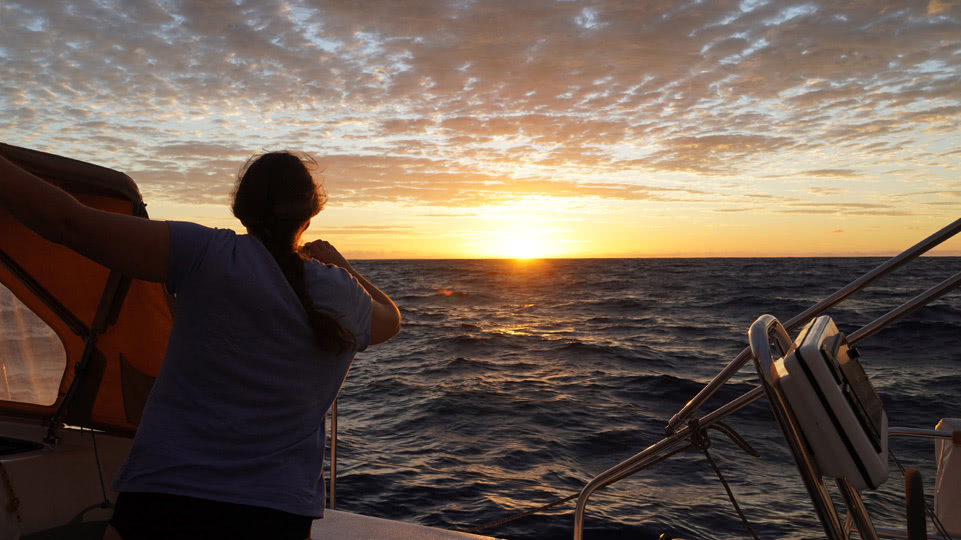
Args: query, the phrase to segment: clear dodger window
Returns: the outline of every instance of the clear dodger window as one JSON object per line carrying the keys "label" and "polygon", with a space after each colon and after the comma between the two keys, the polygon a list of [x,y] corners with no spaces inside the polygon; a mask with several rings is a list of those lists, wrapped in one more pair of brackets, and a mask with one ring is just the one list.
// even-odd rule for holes
{"label": "clear dodger window", "polygon": [[60,339],[50,327],[25,305],[8,289],[0,283],[0,400],[42,405],[51,405],[56,402],[60,384],[66,365],[66,352]]}

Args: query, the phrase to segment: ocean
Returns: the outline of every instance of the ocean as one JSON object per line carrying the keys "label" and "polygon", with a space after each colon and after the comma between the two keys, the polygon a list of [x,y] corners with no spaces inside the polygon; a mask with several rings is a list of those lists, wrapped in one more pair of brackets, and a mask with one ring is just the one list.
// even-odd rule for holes
{"label": "ocean", "polygon": [[[885,261],[879,258],[725,259],[438,260],[357,261],[354,266],[394,298],[405,318],[400,335],[357,356],[339,400],[337,509],[463,531],[576,494],[592,477],[662,439],[667,421],[747,344],[747,328],[765,312],[786,321]],[[593,494],[587,507],[585,539],[656,539],[663,533],[682,539],[737,539],[750,537],[703,455],[692,449]],[[858,344],[863,364],[882,398],[891,426],[932,428],[941,417],[961,417],[961,290],[957,290]],[[760,538],[824,538],[767,402],[762,399],[726,419],[761,455],[752,458],[713,429],[711,453]],[[961,269],[961,258],[924,257],[891,274],[827,312],[848,334]],[[511,540],[572,539],[574,502],[569,502],[542,513],[479,532]],[[54,335],[14,307],[8,293],[0,296],[0,327],[15,337],[31,329],[32,347],[0,350],[5,356],[46,355],[59,344]],[[903,479],[892,461],[888,483],[864,496],[878,526],[904,529]],[[892,439],[891,446],[904,465],[921,469],[930,499],[935,477],[933,441]],[[55,399],[59,376],[2,371],[0,397],[7,398],[11,388],[26,388],[41,404]],[[700,410],[705,413],[753,389],[759,381],[751,361]]]}
{"label": "ocean", "polygon": [[[393,340],[358,355],[339,400],[337,509],[463,531],[574,494],[597,474],[663,438],[666,421],[747,344],[746,330],[759,315],[769,313],[785,321],[885,261],[879,258],[736,258],[728,259],[438,260],[359,261],[354,265],[395,299],[404,316],[403,330]],[[865,368],[882,398],[891,426],[932,428],[941,417],[961,417],[961,291],[955,291],[858,344]],[[585,539],[706,538],[743,538],[749,536],[703,455],[692,449],[594,494],[587,507]],[[711,453],[760,538],[824,538],[766,400],[761,399],[727,420],[762,455],[753,458],[713,430]],[[851,332],[961,269],[961,258],[922,257],[827,312],[844,332]],[[572,538],[573,501],[536,515],[480,532],[512,540]],[[904,529],[903,481],[893,461],[888,483],[863,496],[878,526]],[[935,475],[933,441],[896,439],[890,443],[904,466],[920,468],[930,499]],[[750,362],[701,411],[706,412],[752,389],[759,380]]]}

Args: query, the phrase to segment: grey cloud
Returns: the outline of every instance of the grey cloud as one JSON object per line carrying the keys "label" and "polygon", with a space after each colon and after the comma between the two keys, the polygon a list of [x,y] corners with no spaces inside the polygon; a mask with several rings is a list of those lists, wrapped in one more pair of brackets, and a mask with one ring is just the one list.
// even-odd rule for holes
{"label": "grey cloud", "polygon": [[913,210],[900,209],[892,205],[868,203],[840,202],[821,203],[805,202],[788,203],[785,207],[774,210],[774,213],[783,214],[800,214],[823,215],[831,214],[835,215],[854,216],[890,217],[918,216],[923,214]]}
{"label": "grey cloud", "polygon": [[709,135],[690,137],[678,137],[666,140],[663,144],[665,149],[655,153],[647,159],[652,167],[670,170],[717,172],[737,169],[730,164],[743,157],[772,152],[789,147],[794,143],[793,139],[786,137],[775,137],[763,135]]}
{"label": "grey cloud", "polygon": [[198,141],[185,141],[183,142],[174,142],[162,144],[154,147],[154,153],[160,157],[172,158],[199,157],[241,157],[245,158],[250,152],[231,145]]}
{"label": "grey cloud", "polygon": [[[807,176],[858,179],[879,156],[908,169],[922,158],[929,167],[957,167],[957,150],[945,149],[961,130],[957,81],[961,74],[961,15],[956,5],[902,1],[812,2],[799,6],[773,0],[746,12],[737,1],[699,3],[612,1],[584,3],[547,0],[470,2],[427,0],[398,2],[304,1],[185,1],[127,2],[121,10],[97,0],[71,2],[7,1],[2,34],[4,129],[22,140],[39,141],[48,149],[124,153],[123,164],[149,182],[161,182],[167,196],[191,201],[205,187],[221,189],[247,154],[261,146],[318,148],[329,155],[326,174],[352,197],[429,204],[479,204],[509,196],[509,190],[474,189],[494,177],[521,194],[534,193],[533,186],[498,172],[511,163],[536,163],[544,172],[538,181],[550,182],[557,172],[582,167],[601,173],[734,175],[777,162],[793,152],[826,153],[844,146],[846,153],[825,170],[788,162],[783,177]],[[538,184],[539,193],[583,193],[609,198],[692,197],[696,194],[647,191],[638,179],[633,186],[612,187]]]}
{"label": "grey cloud", "polygon": [[429,119],[389,119],[381,122],[379,128],[384,135],[406,135],[422,133],[435,124],[435,122]]}

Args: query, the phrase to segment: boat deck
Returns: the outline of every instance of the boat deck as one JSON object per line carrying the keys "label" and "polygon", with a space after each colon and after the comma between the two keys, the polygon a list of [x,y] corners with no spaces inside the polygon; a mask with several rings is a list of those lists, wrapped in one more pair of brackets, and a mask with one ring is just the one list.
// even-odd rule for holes
{"label": "boat deck", "polygon": [[311,540],[335,539],[342,540],[497,540],[493,537],[477,535],[434,528],[421,525],[366,516],[328,509],[325,513],[324,519],[316,520],[313,524],[311,531]]}

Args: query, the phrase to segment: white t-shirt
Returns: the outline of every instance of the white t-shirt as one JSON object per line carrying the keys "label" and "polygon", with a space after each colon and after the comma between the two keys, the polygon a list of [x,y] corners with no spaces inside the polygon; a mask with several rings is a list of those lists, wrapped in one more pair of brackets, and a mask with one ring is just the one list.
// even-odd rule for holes
{"label": "white t-shirt", "polygon": [[[347,374],[356,351],[352,350],[339,354],[321,349],[316,343],[304,307],[272,256],[256,237],[184,222],[170,222],[170,257],[168,287],[177,297],[172,328],[163,364],[150,395],[129,456],[113,484],[114,491],[167,493],[272,508],[304,516],[322,517],[325,497],[322,474],[325,440],[325,417]],[[311,260],[304,263],[307,288],[316,308],[332,314],[355,336],[358,352],[369,344],[372,298],[345,269]]]}

